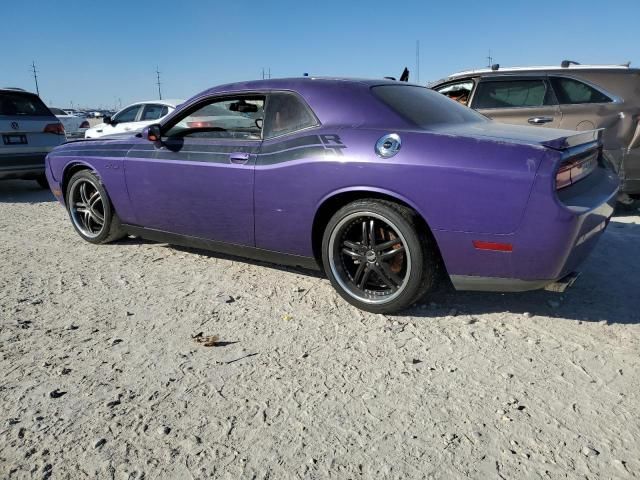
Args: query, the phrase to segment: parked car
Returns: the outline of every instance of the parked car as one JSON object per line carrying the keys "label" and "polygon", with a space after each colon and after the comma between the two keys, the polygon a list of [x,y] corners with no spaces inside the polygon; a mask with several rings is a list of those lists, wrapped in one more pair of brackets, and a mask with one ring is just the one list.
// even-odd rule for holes
{"label": "parked car", "polygon": [[61,121],[64,127],[67,139],[84,138],[85,132],[91,126],[87,120],[77,116],[68,114],[62,109],[50,107],[50,111]]}
{"label": "parked car", "polygon": [[[128,235],[324,270],[338,293],[355,306],[373,312],[393,312],[411,305],[435,285],[444,271],[457,289],[519,291],[547,287],[562,290],[575,279],[574,272],[593,248],[612,215],[619,178],[602,158],[600,131],[578,132],[499,124],[425,87],[386,80],[306,79],[263,80],[215,87],[196,96],[159,122],[146,127],[140,134],[68,143],[49,153],[47,170],[53,193],[67,209],[77,234],[91,243],[106,243]],[[210,117],[207,125],[192,125],[192,118]],[[252,125],[236,119],[248,114],[254,117]]]}
{"label": "parked car", "polygon": [[87,130],[85,134],[85,138],[98,138],[107,135],[139,132],[146,126],[158,121],[162,119],[175,110],[176,106],[183,102],[183,100],[155,100],[134,103],[121,110],[112,117],[108,116],[104,117],[103,122]]}
{"label": "parked car", "polygon": [[565,60],[561,66],[502,68],[497,65],[490,69],[472,70],[454,74],[429,86],[437,91],[465,102],[470,107],[495,120],[505,123],[567,129],[578,131],[604,128],[603,142],[606,154],[615,166],[623,182],[621,190],[625,195],[620,200],[627,202],[634,198],[640,198],[640,69],[633,69],[626,65],[581,65]]}
{"label": "parked car", "polygon": [[2,139],[0,146],[0,179],[20,178],[25,179],[34,179],[44,188],[48,188],[44,172],[45,165],[44,160],[47,153],[65,140],[65,132],[62,124],[45,105],[37,95],[20,89],[0,89],[0,135]]}

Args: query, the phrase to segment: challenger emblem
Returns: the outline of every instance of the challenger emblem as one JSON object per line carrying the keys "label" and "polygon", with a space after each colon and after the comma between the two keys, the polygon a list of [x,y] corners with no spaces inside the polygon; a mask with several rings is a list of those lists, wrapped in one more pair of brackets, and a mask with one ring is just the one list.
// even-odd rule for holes
{"label": "challenger emblem", "polygon": [[18,130],[19,129],[19,125],[18,122],[14,122],[16,121],[12,122],[11,123],[11,128],[15,130]]}

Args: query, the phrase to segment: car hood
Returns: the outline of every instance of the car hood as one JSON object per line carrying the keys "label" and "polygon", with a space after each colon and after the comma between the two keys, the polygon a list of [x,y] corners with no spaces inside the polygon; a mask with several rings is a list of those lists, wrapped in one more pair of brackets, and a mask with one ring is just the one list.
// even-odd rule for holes
{"label": "car hood", "polygon": [[562,150],[586,143],[598,141],[601,135],[601,130],[575,131],[529,126],[511,125],[491,121],[441,126],[433,130],[439,133],[449,135],[492,139],[498,141],[526,144],[546,147],[558,150]]}

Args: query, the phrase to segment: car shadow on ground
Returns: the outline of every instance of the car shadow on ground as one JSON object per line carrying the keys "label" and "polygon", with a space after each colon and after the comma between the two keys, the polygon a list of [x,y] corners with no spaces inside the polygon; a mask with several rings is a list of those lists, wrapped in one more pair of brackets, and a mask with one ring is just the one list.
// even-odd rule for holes
{"label": "car shadow on ground", "polygon": [[2,180],[0,183],[0,203],[34,203],[51,202],[56,200],[50,190],[41,188],[35,180]]}
{"label": "car shadow on ground", "polygon": [[[449,285],[445,284],[420,301],[414,306],[396,315],[402,317],[430,317],[452,315],[478,315],[492,313],[539,315],[574,321],[595,322],[605,321],[610,324],[640,324],[640,282],[637,271],[640,264],[640,224],[617,222],[617,214],[594,251],[583,266],[580,276],[574,285],[564,293],[547,292],[543,290],[515,293],[471,292],[457,292]],[[196,255],[242,262],[247,264],[319,278],[326,277],[322,272],[300,268],[278,265],[197,249],[166,244],[167,248]],[[118,243],[156,243],[136,238],[128,238]]]}
{"label": "car shadow on ground", "polygon": [[580,268],[580,276],[572,287],[563,293],[558,293],[541,290],[517,293],[470,292],[455,292],[451,286],[444,287],[430,294],[423,303],[428,307],[418,306],[403,312],[404,315],[426,316],[454,314],[478,315],[488,313],[508,313],[537,315],[577,321],[592,322],[605,321],[610,324],[640,324],[640,223],[626,223],[616,215],[591,255]]}

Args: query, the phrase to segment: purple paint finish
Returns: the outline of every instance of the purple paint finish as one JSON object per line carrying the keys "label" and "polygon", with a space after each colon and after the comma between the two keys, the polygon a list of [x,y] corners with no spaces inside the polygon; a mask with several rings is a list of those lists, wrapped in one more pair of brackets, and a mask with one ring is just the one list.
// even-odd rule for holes
{"label": "purple paint finish", "polygon": [[[414,208],[431,229],[450,275],[510,278],[525,280],[555,280],[577,267],[593,247],[611,215],[617,189],[616,175],[602,167],[581,185],[569,187],[559,197],[555,189],[555,172],[571,147],[598,144],[598,132],[575,132],[504,125],[485,120],[421,129],[391,109],[371,93],[372,85],[400,85],[396,82],[376,81],[314,80],[307,78],[260,81],[221,86],[201,93],[185,103],[166,122],[191,105],[214,96],[238,92],[268,95],[273,90],[295,91],[309,104],[322,124],[318,127],[262,141],[186,139],[183,144],[156,144],[134,137],[71,143],[58,147],[48,157],[50,181],[59,186],[69,169],[82,164],[98,172],[123,223],[213,240],[303,256],[313,256],[313,224],[322,203],[347,192],[392,197]],[[403,141],[400,153],[384,160],[374,152],[375,142],[386,133],[398,133]],[[511,253],[475,249],[473,240],[513,244]],[[568,207],[574,200],[580,205]]]}

